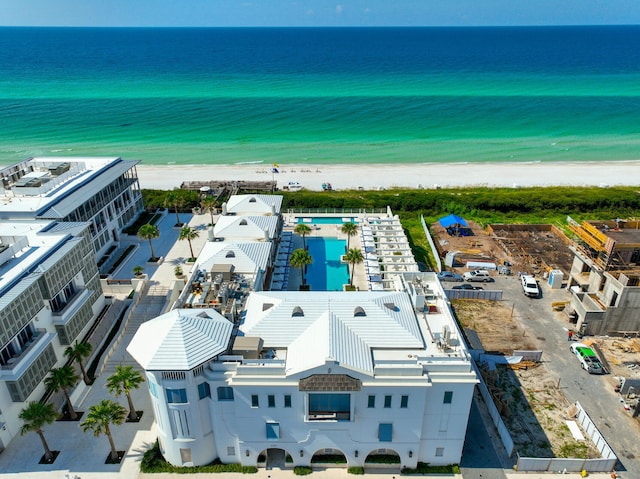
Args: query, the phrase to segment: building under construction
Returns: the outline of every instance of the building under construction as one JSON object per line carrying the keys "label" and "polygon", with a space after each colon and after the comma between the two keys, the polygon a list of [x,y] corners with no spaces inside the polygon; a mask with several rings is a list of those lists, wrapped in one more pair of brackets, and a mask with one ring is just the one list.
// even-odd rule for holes
{"label": "building under construction", "polygon": [[640,335],[640,222],[636,220],[590,221],[579,224],[568,216],[568,226],[575,236],[575,244],[572,248],[575,254],[569,278],[569,286],[572,293],[571,307],[567,310],[571,320],[576,322],[577,329],[584,334],[594,335],[635,336]]}

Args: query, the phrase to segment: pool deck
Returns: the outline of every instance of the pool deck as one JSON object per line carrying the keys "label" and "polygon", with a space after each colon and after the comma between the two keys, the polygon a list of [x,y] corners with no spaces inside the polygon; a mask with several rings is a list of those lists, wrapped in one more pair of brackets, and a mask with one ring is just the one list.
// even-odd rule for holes
{"label": "pool deck", "polygon": [[[311,229],[311,233],[306,237],[333,237],[347,241],[347,236],[341,232],[342,224],[320,224],[306,223]],[[364,262],[355,266],[353,284],[361,291],[368,291],[369,287]],[[288,290],[297,291],[302,281],[300,270],[297,268],[291,268],[289,273]],[[298,223],[295,216],[285,216],[284,231],[294,231]],[[360,235],[358,234],[349,238],[349,248],[357,248],[362,250],[364,256],[364,249],[361,243]],[[294,233],[292,243],[293,250],[304,247],[302,238]],[[351,268],[348,264],[349,272]]]}

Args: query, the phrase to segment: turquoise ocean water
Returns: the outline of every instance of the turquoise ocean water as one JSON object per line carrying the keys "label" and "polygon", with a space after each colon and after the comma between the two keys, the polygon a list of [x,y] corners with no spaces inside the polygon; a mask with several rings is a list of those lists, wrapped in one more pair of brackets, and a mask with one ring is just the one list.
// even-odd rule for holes
{"label": "turquoise ocean water", "polygon": [[0,28],[0,164],[8,164],[34,155],[104,155],[143,160],[143,164],[312,164],[512,161],[516,162],[640,160],[640,27],[538,27],[534,28],[492,28],[142,29]]}

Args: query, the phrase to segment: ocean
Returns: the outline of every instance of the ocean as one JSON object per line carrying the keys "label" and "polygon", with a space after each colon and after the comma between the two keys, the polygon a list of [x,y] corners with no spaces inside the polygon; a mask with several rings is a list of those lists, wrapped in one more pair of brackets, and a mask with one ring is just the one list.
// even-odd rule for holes
{"label": "ocean", "polygon": [[612,27],[420,28],[128,28],[0,28],[0,164],[8,164],[33,156],[119,156],[152,165],[181,164],[341,164],[451,162],[536,162],[638,160],[640,151],[640,26]]}

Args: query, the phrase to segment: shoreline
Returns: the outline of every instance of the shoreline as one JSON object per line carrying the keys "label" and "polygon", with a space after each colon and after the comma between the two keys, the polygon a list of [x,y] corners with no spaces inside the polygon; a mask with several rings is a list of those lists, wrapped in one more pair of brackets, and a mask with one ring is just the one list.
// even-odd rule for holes
{"label": "shoreline", "polygon": [[634,173],[640,171],[640,160],[622,161],[542,163],[413,163],[387,165],[381,164],[303,165],[282,165],[278,167],[279,173],[272,173],[270,166],[262,164],[230,165],[148,165],[140,164],[136,166],[141,188],[168,190],[179,187],[183,181],[276,181],[279,189],[291,182],[297,182],[301,187],[314,191],[321,191],[323,183],[330,183],[334,190],[375,190],[397,188],[411,188],[422,189],[489,186],[494,187],[568,186],[640,186],[640,180]]}

